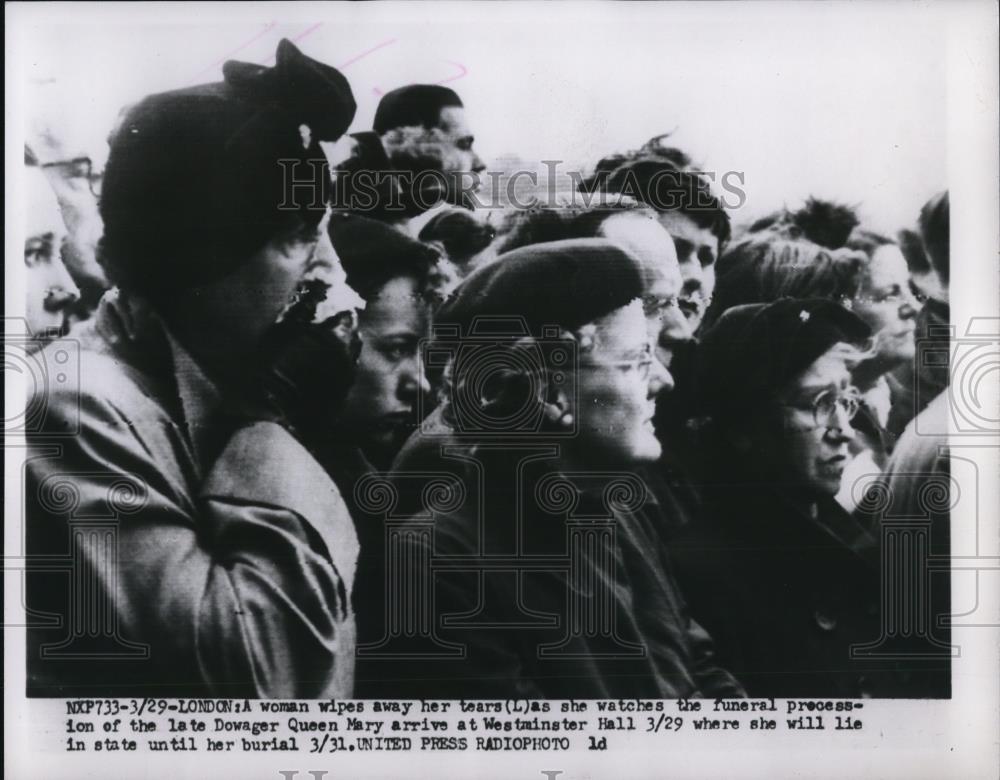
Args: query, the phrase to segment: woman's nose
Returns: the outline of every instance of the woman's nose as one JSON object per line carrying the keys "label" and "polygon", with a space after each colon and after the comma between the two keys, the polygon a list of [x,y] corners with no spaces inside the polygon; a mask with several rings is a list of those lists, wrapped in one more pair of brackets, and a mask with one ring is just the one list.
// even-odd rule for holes
{"label": "woman's nose", "polygon": [[835,409],[834,416],[827,428],[827,437],[837,443],[850,441],[854,439],[856,433],[851,422],[852,418],[843,407],[838,405]]}
{"label": "woman's nose", "polygon": [[661,392],[670,392],[675,386],[674,379],[669,371],[658,358],[654,356],[651,365],[651,370],[648,387],[648,394],[651,399],[656,396]]}
{"label": "woman's nose", "polygon": [[80,296],[79,290],[65,266],[60,261],[54,261],[54,269],[47,280],[48,285],[45,291],[44,307],[51,312],[55,312],[71,306]]}
{"label": "woman's nose", "polygon": [[914,305],[915,302],[905,301],[899,308],[899,315],[901,319],[912,319],[916,317],[918,310]]}
{"label": "woman's nose", "polygon": [[424,370],[422,361],[418,358],[413,360],[408,361],[402,370],[400,377],[400,391],[402,396],[408,400],[418,394],[428,394],[431,390],[431,386]]}

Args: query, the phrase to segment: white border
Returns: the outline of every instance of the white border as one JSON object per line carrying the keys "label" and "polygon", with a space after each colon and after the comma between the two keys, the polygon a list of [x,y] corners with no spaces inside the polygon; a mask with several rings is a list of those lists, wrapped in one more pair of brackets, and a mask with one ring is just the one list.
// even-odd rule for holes
{"label": "white border", "polygon": [[[42,717],[49,704],[24,700],[24,633],[13,628],[5,633],[5,737],[6,775],[13,778],[209,777],[279,778],[279,769],[329,770],[329,777],[378,777],[410,775],[434,777],[544,777],[540,770],[563,770],[561,777],[844,777],[961,778],[996,777],[1000,750],[1000,666],[996,572],[980,577],[980,611],[993,628],[956,628],[953,640],[962,645],[962,657],[955,662],[954,697],[950,702],[888,702],[871,704],[866,714],[870,726],[859,733],[798,734],[794,740],[743,734],[652,738],[625,751],[582,752],[571,755],[442,753],[368,756],[278,757],[261,754],[243,757],[173,754],[158,761],[146,755],[68,754],[41,750],[61,732],[63,716]],[[806,16],[821,24],[828,14],[855,13],[865,24],[884,24],[888,37],[896,14],[933,12],[949,34],[942,62],[947,69],[947,157],[952,206],[952,313],[960,337],[973,316],[997,316],[1000,291],[997,257],[1000,236],[998,186],[998,101],[997,6],[988,2],[892,3],[758,3],[752,4],[752,14],[782,19]],[[597,21],[609,14],[632,17],[638,26],[657,18],[654,4],[420,3],[387,2],[374,4],[145,3],[141,4],[9,4],[5,7],[6,35],[5,153],[7,166],[5,303],[8,316],[17,312],[23,299],[17,190],[24,141],[19,121],[25,86],[17,74],[31,53],[18,46],[26,26],[85,20],[87,24],[129,22],[157,23],[232,22],[235,17],[298,19],[335,18],[345,25],[358,18],[385,20],[387,24],[471,23],[487,31],[491,22],[519,17],[564,30],[570,19]],[[952,519],[956,526],[973,520],[966,512],[980,511],[986,555],[996,556],[999,454],[997,437],[954,437],[953,445],[984,444],[976,455],[982,476],[977,508],[960,507]],[[5,553],[16,555],[20,537],[20,452],[9,446],[5,452]],[[749,12],[726,3],[684,4],[684,11],[709,23],[723,15]],[[16,580],[5,579],[5,623],[16,622],[21,608]],[[953,598],[957,606],[973,596],[968,578],[956,578]],[[5,388],[8,410],[24,395],[15,377],[6,377]]]}

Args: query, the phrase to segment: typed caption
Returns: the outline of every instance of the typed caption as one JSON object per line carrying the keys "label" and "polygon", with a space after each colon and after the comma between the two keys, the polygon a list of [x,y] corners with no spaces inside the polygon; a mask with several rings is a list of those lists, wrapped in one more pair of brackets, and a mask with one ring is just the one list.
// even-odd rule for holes
{"label": "typed caption", "polygon": [[667,737],[693,732],[857,732],[865,728],[863,702],[848,700],[574,700],[552,701],[516,700],[360,700],[270,701],[242,699],[80,699],[63,701],[64,722],[59,738],[65,752],[187,752],[242,753],[283,752],[305,754],[400,751],[528,751],[613,750],[640,735]]}

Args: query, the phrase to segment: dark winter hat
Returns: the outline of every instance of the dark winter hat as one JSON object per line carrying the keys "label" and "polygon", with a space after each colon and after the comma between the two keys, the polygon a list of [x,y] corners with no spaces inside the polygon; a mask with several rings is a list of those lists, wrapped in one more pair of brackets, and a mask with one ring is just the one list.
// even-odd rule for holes
{"label": "dark winter hat", "polygon": [[369,300],[389,280],[398,276],[412,276],[421,280],[426,279],[430,269],[440,256],[437,250],[413,239],[387,224],[369,218],[356,215],[334,214],[331,218],[329,229],[330,238],[345,270],[347,283],[364,299]]}
{"label": "dark winter hat", "polygon": [[439,312],[436,320],[438,324],[460,327],[465,334],[477,316],[502,320],[517,317],[522,319],[531,335],[541,336],[545,327],[550,325],[573,329],[606,315],[640,297],[644,291],[642,269],[638,259],[604,239],[573,239],[526,246],[512,251],[473,272],[455,291]]}
{"label": "dark winter hat", "polygon": [[837,303],[824,299],[800,299],[784,298],[772,303],[735,306],[725,311],[715,324],[704,334],[697,352],[696,391],[703,413],[719,418],[738,416],[760,408],[762,404],[774,399],[780,391],[834,345],[841,342],[860,345],[870,337],[871,330],[858,316]]}
{"label": "dark winter hat", "polygon": [[225,276],[285,229],[299,225],[316,226],[323,216],[328,172],[319,141],[336,140],[352,121],[356,107],[349,85],[337,70],[307,57],[285,39],[278,46],[274,68],[232,61],[223,66],[224,81],[148,96],[127,111],[110,140],[110,154],[103,178],[100,209],[105,228],[101,246],[102,262],[115,282],[155,297]]}

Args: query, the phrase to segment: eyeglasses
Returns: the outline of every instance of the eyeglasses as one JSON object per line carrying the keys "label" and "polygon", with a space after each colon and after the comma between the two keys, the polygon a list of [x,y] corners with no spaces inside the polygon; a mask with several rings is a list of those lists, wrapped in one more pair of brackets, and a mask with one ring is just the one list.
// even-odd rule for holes
{"label": "eyeglasses", "polygon": [[811,402],[789,403],[783,405],[792,408],[812,412],[815,427],[831,428],[836,426],[836,413],[839,407],[848,421],[853,420],[860,408],[861,402],[861,392],[855,387],[849,387],[840,392],[832,390],[825,390],[818,394]]}
{"label": "eyeglasses", "polygon": [[680,308],[680,299],[676,296],[665,298],[657,296],[643,296],[643,305],[644,313],[647,318],[656,316],[662,318],[669,310]]}
{"label": "eyeglasses", "polygon": [[908,283],[910,291],[912,295],[918,303],[922,305],[926,303],[929,297],[926,293],[917,286],[911,278]]}
{"label": "eyeglasses", "polygon": [[651,375],[654,358],[652,345],[647,343],[640,354],[635,359],[612,362],[610,365],[617,367],[626,371],[635,371],[640,381],[647,381]]}
{"label": "eyeglasses", "polygon": [[85,179],[91,192],[95,197],[99,197],[100,191],[101,177],[94,174],[92,160],[87,156],[70,159],[43,163],[41,168],[59,168],[64,179]]}

